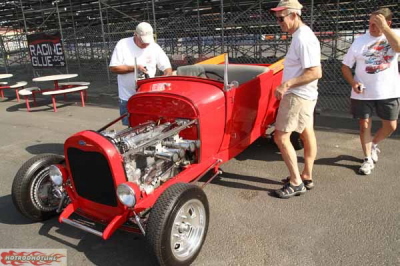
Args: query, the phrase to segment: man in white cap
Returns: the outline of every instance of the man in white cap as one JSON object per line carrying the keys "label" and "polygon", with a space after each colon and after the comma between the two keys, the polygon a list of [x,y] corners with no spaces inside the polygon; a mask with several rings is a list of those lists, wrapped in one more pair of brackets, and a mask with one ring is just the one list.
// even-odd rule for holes
{"label": "man in white cap", "polygon": [[[171,65],[168,57],[162,49],[154,40],[152,26],[146,22],[142,22],[137,25],[133,38],[131,37],[121,39],[117,44],[113,52],[109,66],[111,72],[118,74],[118,88],[120,104],[120,115],[127,113],[127,102],[131,96],[136,93],[136,88],[135,71],[137,71],[136,76],[143,73],[151,77],[155,76],[157,68],[163,71],[163,76],[172,75],[172,70]],[[129,125],[128,117],[125,117],[122,121],[122,125]],[[136,59],[136,69],[135,69],[135,57]]]}
{"label": "man in white cap", "polygon": [[[318,79],[322,78],[322,73],[320,61],[320,43],[311,29],[302,22],[301,15],[301,10],[303,6],[296,0],[281,0],[276,8],[271,8],[282,31],[292,35],[292,41],[285,57],[282,84],[276,88],[275,96],[280,102],[275,125],[275,135],[274,139],[280,150],[285,163],[291,175],[285,180],[284,186],[275,192],[279,198],[288,198],[305,193],[307,189],[312,189],[314,185],[312,178],[312,171],[317,151],[317,147],[315,135],[313,127],[313,114],[318,95],[317,86]],[[299,132],[304,143],[304,170],[300,173],[298,165],[296,152],[290,140],[290,136],[294,131]]]}

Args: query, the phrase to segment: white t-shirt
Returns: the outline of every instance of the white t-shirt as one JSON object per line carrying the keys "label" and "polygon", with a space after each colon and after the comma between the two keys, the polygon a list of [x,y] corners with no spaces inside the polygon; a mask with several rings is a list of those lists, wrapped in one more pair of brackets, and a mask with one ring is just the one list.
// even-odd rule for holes
{"label": "white t-shirt", "polygon": [[[154,77],[157,69],[157,67],[162,71],[171,67],[170,61],[165,53],[157,43],[152,43],[143,49],[138,47],[134,42],[133,37],[129,37],[120,40],[117,44],[113,52],[110,63],[110,66],[117,66],[124,65],[135,66],[135,58],[136,56],[137,65],[141,65],[146,67],[150,77]],[[135,72],[124,74],[118,74],[118,81],[119,99],[127,101],[136,91]]]}
{"label": "white t-shirt", "polygon": [[[351,96],[352,99],[367,100],[375,100],[395,98],[400,97],[400,77],[398,67],[398,57],[399,53],[395,53],[388,42],[384,34],[378,37],[373,37],[368,32],[355,40],[344,57],[342,63],[351,68],[356,64],[354,80],[363,84],[365,88],[363,93],[359,94],[355,93],[352,89]],[[397,35],[400,35],[400,31],[394,30]]]}
{"label": "white t-shirt", "polygon": [[[320,44],[316,36],[308,26],[302,25],[292,34],[292,41],[285,57],[283,75],[282,81],[284,82],[291,79],[302,75],[305,69],[322,65],[321,64],[320,59],[321,55]],[[316,100],[318,97],[318,79],[307,84],[291,88],[285,94],[293,93],[305,99],[312,100]]]}

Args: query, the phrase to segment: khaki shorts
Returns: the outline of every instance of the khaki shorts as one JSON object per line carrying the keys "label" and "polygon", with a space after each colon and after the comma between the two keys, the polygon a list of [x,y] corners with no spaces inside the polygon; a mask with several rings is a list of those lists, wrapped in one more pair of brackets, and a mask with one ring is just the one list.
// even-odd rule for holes
{"label": "khaki shorts", "polygon": [[296,95],[296,94],[291,93],[284,96],[280,103],[276,120],[275,124],[275,128],[280,131],[287,132],[291,132],[295,131],[301,133],[308,127],[313,125],[313,115],[314,109],[316,105],[316,100],[308,100]]}

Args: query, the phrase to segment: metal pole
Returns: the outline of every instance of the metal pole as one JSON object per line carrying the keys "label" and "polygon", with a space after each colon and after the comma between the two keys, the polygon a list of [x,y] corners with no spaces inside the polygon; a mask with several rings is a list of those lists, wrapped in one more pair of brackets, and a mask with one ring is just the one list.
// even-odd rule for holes
{"label": "metal pole", "polygon": [[[102,4],[108,8],[110,8],[117,12],[121,14],[125,17],[135,22],[137,22],[137,20],[131,16],[119,10],[112,6],[107,4],[108,3],[102,2]],[[101,1],[103,0],[99,0]],[[107,1],[109,0],[105,0]]]}
{"label": "metal pole", "polygon": [[310,21],[311,19],[310,23],[310,27],[313,31],[314,17],[314,0],[311,0],[311,8]]}
{"label": "metal pole", "polygon": [[[335,26],[336,24],[335,31],[334,40],[334,44],[332,54],[333,52],[333,58],[336,59],[337,59],[337,49],[338,41],[337,43],[338,35],[338,29],[339,25],[336,21]],[[340,5],[339,0],[337,0],[336,7],[336,15],[337,19],[339,17],[339,13]]]}
{"label": "metal pole", "polygon": [[5,73],[8,73],[8,69],[7,66],[8,62],[6,53],[6,49],[4,45],[3,36],[0,36],[0,48],[2,51],[4,63]]}
{"label": "metal pole", "polygon": [[27,28],[26,19],[24,13],[23,5],[22,4],[22,0],[20,0],[21,9],[24,23],[25,34],[27,34]]}
{"label": "metal pole", "polygon": [[[20,0],[21,11],[22,13],[24,24],[25,36],[25,40],[27,43],[27,40],[28,30],[25,16],[23,7],[22,2],[22,0]],[[35,72],[33,66],[32,68],[33,76],[35,76]],[[28,44],[27,47],[29,50]],[[31,62],[30,62],[31,64],[33,63]],[[24,54],[25,56],[25,53]]]}
{"label": "metal pole", "polygon": [[107,33],[108,37],[107,46],[107,56],[109,55],[110,49],[110,44],[112,43],[110,31],[110,25],[108,11],[108,7],[106,10],[106,16],[107,20],[106,18],[107,24]]}
{"label": "metal pole", "polygon": [[199,0],[197,0],[197,10],[198,26],[198,59],[201,60],[202,51],[201,40],[201,33],[200,35],[201,26],[200,13]]}
{"label": "metal pole", "polygon": [[76,56],[78,63],[79,75],[82,75],[81,69],[80,56],[78,46],[76,31],[74,17],[73,9],[71,0],[69,0],[70,6],[71,15],[73,27],[74,36],[75,46],[75,50]]}
{"label": "metal pole", "polygon": [[[253,37],[257,39],[255,40],[256,44],[256,54],[258,55],[258,59],[261,60],[257,62],[260,63],[261,63],[262,55],[262,49],[261,45],[262,45],[260,37],[255,36]],[[258,6],[259,14],[259,36],[263,35],[262,34],[262,27],[261,29],[262,23],[262,19],[261,21],[262,15],[262,1],[259,1],[259,8]]]}
{"label": "metal pole", "polygon": [[[102,33],[103,45],[103,57],[104,55],[105,47],[106,47],[105,43],[106,43],[105,37],[104,26],[103,20],[102,13],[101,1],[99,1],[99,9],[101,24]],[[107,54],[105,57],[106,68],[107,70],[108,86],[109,84],[108,88],[110,89],[110,74],[108,65],[109,65],[107,57]]]}
{"label": "metal pole", "polygon": [[157,33],[156,17],[155,10],[155,5],[154,0],[152,0],[152,6],[153,20],[153,24],[154,32]]}
{"label": "metal pole", "polygon": [[65,49],[66,45],[64,40],[62,28],[60,17],[60,15],[58,7],[58,1],[55,1],[57,14],[58,16],[59,27],[61,36],[61,38],[63,45],[65,57],[66,65],[66,69],[68,75],[69,72],[68,64],[67,53],[67,49]]}
{"label": "metal pole", "polygon": [[108,11],[108,7],[106,10],[106,15],[107,31],[107,38],[108,36],[107,45],[107,51],[109,51],[109,47],[111,43],[110,29],[110,25]]}
{"label": "metal pole", "polygon": [[221,52],[223,53],[225,52],[225,48],[224,31],[224,7],[223,0],[220,0],[221,9],[220,13],[221,25]]}
{"label": "metal pole", "polygon": [[146,9],[147,21],[150,21],[149,9],[148,4],[149,6],[149,2],[150,1],[146,0]]}

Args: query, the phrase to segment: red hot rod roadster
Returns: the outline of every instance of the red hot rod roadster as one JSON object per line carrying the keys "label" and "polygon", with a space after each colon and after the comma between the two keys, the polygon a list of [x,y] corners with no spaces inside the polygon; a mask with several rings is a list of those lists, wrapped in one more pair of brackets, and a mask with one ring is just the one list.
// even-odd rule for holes
{"label": "red hot rod roadster", "polygon": [[[219,173],[219,166],[237,155],[266,132],[266,128],[274,122],[278,104],[274,96],[274,89],[280,84],[282,73],[282,60],[270,65],[201,64],[179,67],[176,76],[154,78],[138,81],[138,91],[128,102],[129,127],[120,131],[110,130],[110,126],[124,117],[119,118],[97,131],[89,130],[74,134],[64,142],[64,156],[49,154],[39,155],[28,160],[17,173],[12,186],[12,199],[17,209],[24,215],[34,221],[42,221],[60,213],[59,221],[107,239],[118,229],[144,234],[150,252],[160,265],[190,265],[198,255],[206,237],[209,221],[209,206],[205,193],[195,182],[208,173],[209,181]],[[103,230],[91,227],[86,223],[82,223],[76,216],[92,221],[103,226]]]}

